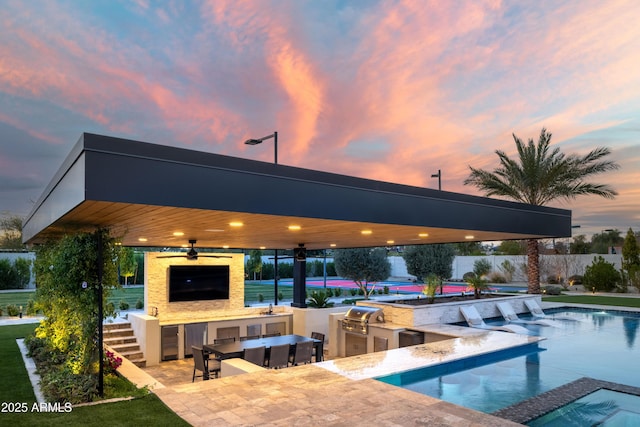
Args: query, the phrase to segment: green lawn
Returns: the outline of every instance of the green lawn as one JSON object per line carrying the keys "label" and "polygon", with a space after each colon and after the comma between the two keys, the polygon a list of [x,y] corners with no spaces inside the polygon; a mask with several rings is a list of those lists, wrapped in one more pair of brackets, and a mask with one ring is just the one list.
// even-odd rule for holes
{"label": "green lawn", "polygon": [[125,426],[139,426],[143,425],[166,426],[185,426],[189,425],[168,408],[157,396],[150,394],[127,401],[74,408],[68,413],[48,413],[32,412],[33,405],[36,401],[16,340],[29,334],[35,329],[35,324],[4,326],[0,327],[0,361],[0,402],[26,404],[27,412],[22,413],[0,412],[0,425],[23,426],[90,426],[103,427],[108,425]]}
{"label": "green lawn", "polygon": [[573,303],[588,304],[601,305],[618,306],[640,308],[640,298],[633,297],[589,295],[562,295],[560,296],[547,296],[543,297],[543,301],[554,302]]}

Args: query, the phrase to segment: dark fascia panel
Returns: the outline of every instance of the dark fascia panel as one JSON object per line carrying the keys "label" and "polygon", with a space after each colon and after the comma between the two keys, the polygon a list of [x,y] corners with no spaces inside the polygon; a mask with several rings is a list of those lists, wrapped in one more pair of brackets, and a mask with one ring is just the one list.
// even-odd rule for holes
{"label": "dark fascia panel", "polygon": [[[303,217],[388,224],[481,230],[541,236],[567,237],[571,235],[571,211],[538,206],[367,179],[154,144],[106,136],[84,133],[69,155],[28,218],[27,223],[45,200],[54,195],[56,186],[81,157],[84,161],[85,185],[85,200],[114,202]],[[50,218],[52,223],[58,218]]]}

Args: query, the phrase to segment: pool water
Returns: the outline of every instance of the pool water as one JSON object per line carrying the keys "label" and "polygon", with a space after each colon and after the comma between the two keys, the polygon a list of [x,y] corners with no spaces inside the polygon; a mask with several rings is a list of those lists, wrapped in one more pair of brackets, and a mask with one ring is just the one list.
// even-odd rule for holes
{"label": "pool water", "polygon": [[[468,359],[453,372],[450,368],[444,372],[438,367],[429,367],[378,378],[382,381],[453,403],[487,413],[501,409],[583,377],[588,377],[638,387],[640,386],[640,370],[636,367],[640,356],[640,347],[637,341],[640,324],[640,314],[617,311],[600,311],[580,309],[563,309],[556,311],[545,310],[551,319],[556,318],[557,327],[525,325],[530,334],[548,338],[537,345],[511,350],[511,354],[498,355],[493,359],[485,357]],[[500,325],[506,322],[489,319],[487,324]],[[576,321],[558,320],[563,316],[574,317]],[[528,319],[521,314],[520,319]]]}
{"label": "pool water", "polygon": [[531,427],[563,427],[571,425],[598,426],[616,427],[621,426],[640,426],[640,397],[624,393],[603,389],[592,393],[565,406],[531,421],[527,425]]}

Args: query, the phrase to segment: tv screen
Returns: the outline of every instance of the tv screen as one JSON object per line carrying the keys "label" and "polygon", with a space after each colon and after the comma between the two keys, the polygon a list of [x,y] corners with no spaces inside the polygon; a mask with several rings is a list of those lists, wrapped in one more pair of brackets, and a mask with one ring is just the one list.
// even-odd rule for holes
{"label": "tv screen", "polygon": [[170,266],[169,273],[169,302],[178,302],[208,300],[229,299],[230,278],[228,265],[201,266]]}

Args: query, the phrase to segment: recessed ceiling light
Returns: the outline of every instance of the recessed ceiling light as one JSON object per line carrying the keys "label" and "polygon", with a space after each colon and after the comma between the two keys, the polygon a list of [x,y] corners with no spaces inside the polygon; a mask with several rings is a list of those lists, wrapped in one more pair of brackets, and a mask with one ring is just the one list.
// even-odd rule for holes
{"label": "recessed ceiling light", "polygon": [[362,229],[361,234],[366,235],[370,235],[372,234],[372,230],[363,230]]}
{"label": "recessed ceiling light", "polygon": [[186,244],[182,244],[181,246],[182,248],[186,248],[190,246]]}
{"label": "recessed ceiling light", "polygon": [[228,249],[229,247],[229,245],[224,245],[222,246],[224,249]]}
{"label": "recessed ceiling light", "polygon": [[116,247],[117,246],[121,246],[123,244],[120,242],[115,242]]}
{"label": "recessed ceiling light", "polygon": [[184,232],[176,231],[177,232],[173,232],[173,236],[183,236],[184,234]]}
{"label": "recessed ceiling light", "polygon": [[205,229],[205,231],[210,232],[223,232],[226,230],[222,229]]}
{"label": "recessed ceiling light", "polygon": [[419,233],[418,236],[421,237],[428,237],[429,235],[428,233],[422,232],[424,233]]}
{"label": "recessed ceiling light", "polygon": [[474,239],[474,235],[467,235],[466,234],[465,239],[469,240]]}
{"label": "recessed ceiling light", "polygon": [[301,226],[299,225],[290,225],[289,224],[288,229],[292,231],[296,231],[301,229]]}
{"label": "recessed ceiling light", "polygon": [[264,250],[267,248],[264,246],[260,246],[259,249]]}
{"label": "recessed ceiling light", "polygon": [[385,243],[389,244],[393,244],[396,242],[393,240],[387,240],[387,242]]}
{"label": "recessed ceiling light", "polygon": [[242,227],[244,224],[242,222],[238,221],[233,221],[235,222],[231,222],[228,224],[232,227]]}
{"label": "recessed ceiling light", "polygon": [[336,247],[336,244],[335,243],[331,243],[330,246],[331,247]]}
{"label": "recessed ceiling light", "polygon": [[137,241],[143,242],[147,242],[148,240],[147,238],[141,237],[137,239],[139,240]]}

